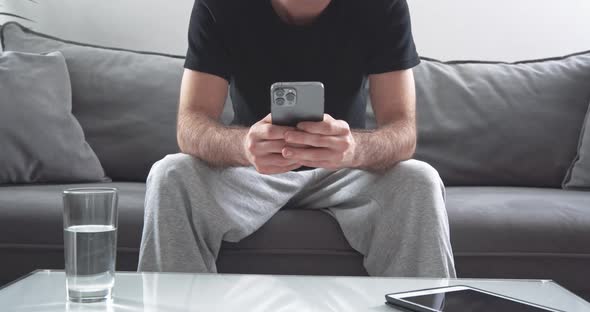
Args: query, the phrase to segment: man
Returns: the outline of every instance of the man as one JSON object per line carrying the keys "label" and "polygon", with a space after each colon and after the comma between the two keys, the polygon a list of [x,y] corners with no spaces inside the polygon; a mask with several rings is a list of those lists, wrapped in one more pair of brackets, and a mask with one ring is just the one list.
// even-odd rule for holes
{"label": "man", "polygon": [[[171,155],[156,163],[150,173],[147,184],[145,222],[138,270],[152,271],[216,272],[216,260],[222,241],[236,242],[253,233],[285,205],[308,209],[324,209],[337,219],[350,245],[365,256],[364,264],[369,274],[376,276],[409,276],[454,277],[455,273],[443,195],[444,187],[436,171],[426,163],[410,160],[416,145],[414,80],[411,68],[419,63],[412,36],[408,8],[405,0],[197,0],[192,13],[189,31],[189,45],[182,82],[178,120],[178,141],[183,154]],[[270,115],[270,84],[284,81],[321,81],[325,86],[325,116],[323,122],[302,122],[295,128],[272,125]],[[235,112],[234,126],[225,126],[218,122],[229,86]],[[378,129],[363,131],[367,80]]]}

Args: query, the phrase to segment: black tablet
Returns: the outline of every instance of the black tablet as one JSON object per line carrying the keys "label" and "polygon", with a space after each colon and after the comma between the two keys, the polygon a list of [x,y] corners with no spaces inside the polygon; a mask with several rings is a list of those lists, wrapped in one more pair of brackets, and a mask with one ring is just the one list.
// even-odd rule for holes
{"label": "black tablet", "polygon": [[388,304],[397,307],[402,307],[405,311],[428,312],[463,312],[467,311],[488,312],[545,312],[549,311],[558,312],[564,312],[528,302],[467,286],[449,286],[451,287],[434,288],[408,292],[388,294],[385,296]]}

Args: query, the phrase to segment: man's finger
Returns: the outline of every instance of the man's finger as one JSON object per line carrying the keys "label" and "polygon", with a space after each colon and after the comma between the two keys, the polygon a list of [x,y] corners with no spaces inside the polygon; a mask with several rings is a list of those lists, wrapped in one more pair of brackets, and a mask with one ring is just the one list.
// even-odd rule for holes
{"label": "man's finger", "polygon": [[339,120],[335,120],[325,120],[321,122],[302,122],[297,125],[297,128],[303,131],[314,134],[327,135],[346,135],[350,132],[350,128],[346,122]]}
{"label": "man's finger", "polygon": [[285,132],[293,130],[293,128],[291,127],[280,126],[269,124],[260,124],[253,127],[252,135],[259,140],[275,140],[284,139]]}
{"label": "man's finger", "polygon": [[346,141],[346,137],[342,136],[329,136],[325,135],[313,134],[301,131],[290,131],[285,134],[285,142],[289,144],[290,146],[294,144],[298,144],[317,147],[334,148],[336,149],[342,145],[343,141]]}
{"label": "man's finger", "polygon": [[323,119],[323,121],[330,121],[335,120],[332,116],[328,114],[324,114]]}
{"label": "man's finger", "polygon": [[288,159],[284,157],[280,154],[268,154],[268,155],[257,157],[255,160],[257,166],[264,167],[283,167],[292,166],[298,163],[298,160],[294,159]]}
{"label": "man's finger", "polygon": [[265,116],[261,121],[263,123],[272,123],[272,119],[271,114],[269,114]]}
{"label": "man's finger", "polygon": [[266,141],[261,141],[254,143],[253,147],[254,147],[251,151],[252,154],[258,156],[267,154],[276,153],[280,154],[282,153],[282,149],[286,146],[286,144],[284,140],[264,140]]}
{"label": "man's finger", "polygon": [[325,161],[336,160],[338,153],[332,150],[325,148],[296,148],[288,147],[283,149],[283,156],[288,159],[294,159],[300,161]]}
{"label": "man's finger", "polygon": [[257,169],[259,173],[270,175],[272,174],[276,174],[285,173],[296,169],[302,166],[301,165],[297,163],[290,166],[274,166],[262,167],[258,169]]}

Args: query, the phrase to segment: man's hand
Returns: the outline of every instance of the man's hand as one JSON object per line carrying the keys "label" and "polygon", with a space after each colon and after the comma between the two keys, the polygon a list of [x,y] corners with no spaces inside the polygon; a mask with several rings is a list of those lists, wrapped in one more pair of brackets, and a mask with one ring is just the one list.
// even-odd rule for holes
{"label": "man's hand", "polygon": [[[282,154],[287,160],[295,161],[304,166],[310,167],[331,169],[352,168],[356,167],[355,152],[356,148],[356,144],[348,123],[342,120],[336,120],[326,113],[322,122],[302,122],[297,125],[297,130],[293,131],[287,131],[285,134],[285,141],[288,145],[282,149]],[[308,147],[293,146],[294,144],[307,146]]]}
{"label": "man's hand", "polygon": [[302,166],[297,159],[286,159],[282,154],[285,147],[285,132],[295,131],[295,129],[290,127],[276,126],[271,123],[271,116],[269,115],[252,126],[249,130],[244,141],[244,148],[245,154],[249,162],[255,167],[257,171],[263,174],[277,174],[291,171]]}

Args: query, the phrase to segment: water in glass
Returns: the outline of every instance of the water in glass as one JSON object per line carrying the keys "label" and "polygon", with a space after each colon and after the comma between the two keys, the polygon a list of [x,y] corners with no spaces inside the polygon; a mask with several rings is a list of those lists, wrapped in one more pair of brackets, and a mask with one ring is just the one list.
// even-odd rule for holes
{"label": "water in glass", "polygon": [[111,296],[110,292],[114,285],[115,264],[116,254],[116,227],[109,225],[77,225],[68,227],[64,231],[64,237],[66,253],[66,271],[68,295],[70,300],[83,302],[90,301],[99,301]]}

